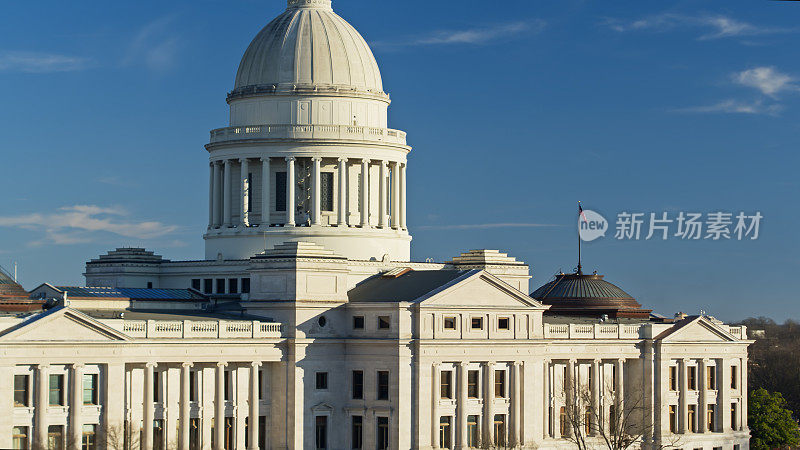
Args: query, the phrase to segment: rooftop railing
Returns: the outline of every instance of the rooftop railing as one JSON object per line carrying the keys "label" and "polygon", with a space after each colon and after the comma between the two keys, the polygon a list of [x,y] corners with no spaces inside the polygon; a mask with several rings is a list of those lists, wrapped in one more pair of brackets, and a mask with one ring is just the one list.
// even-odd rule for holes
{"label": "rooftop railing", "polygon": [[250,321],[192,321],[188,320],[178,321],[134,320],[123,320],[121,332],[135,338],[182,338],[191,339],[214,338],[251,338],[281,338],[281,323]]}
{"label": "rooftop railing", "polygon": [[544,337],[547,339],[639,339],[641,335],[640,331],[643,325],[605,324],[544,324]]}
{"label": "rooftop railing", "polygon": [[406,146],[406,132],[392,129],[357,126],[335,125],[254,125],[222,128],[211,131],[211,144],[237,140],[254,139],[304,139],[337,140],[352,140],[390,143]]}

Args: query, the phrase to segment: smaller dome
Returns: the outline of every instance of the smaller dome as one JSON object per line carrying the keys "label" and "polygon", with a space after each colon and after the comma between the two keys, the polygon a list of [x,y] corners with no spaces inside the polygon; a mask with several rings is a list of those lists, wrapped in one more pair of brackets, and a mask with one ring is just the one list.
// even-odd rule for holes
{"label": "smaller dome", "polygon": [[579,272],[572,274],[557,274],[554,280],[540,287],[531,294],[533,298],[546,305],[552,305],[548,312],[556,314],[585,315],[608,315],[612,317],[648,317],[651,310],[641,310],[641,305],[629,294],[617,286],[604,280],[602,275],[593,274],[587,275]]}

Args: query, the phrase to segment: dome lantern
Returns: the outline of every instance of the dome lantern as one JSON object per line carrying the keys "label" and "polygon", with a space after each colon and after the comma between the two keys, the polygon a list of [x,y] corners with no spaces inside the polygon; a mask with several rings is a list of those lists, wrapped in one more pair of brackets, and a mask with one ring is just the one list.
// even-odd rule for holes
{"label": "dome lantern", "polygon": [[298,8],[316,8],[323,9],[332,10],[332,0],[287,0],[287,9]]}

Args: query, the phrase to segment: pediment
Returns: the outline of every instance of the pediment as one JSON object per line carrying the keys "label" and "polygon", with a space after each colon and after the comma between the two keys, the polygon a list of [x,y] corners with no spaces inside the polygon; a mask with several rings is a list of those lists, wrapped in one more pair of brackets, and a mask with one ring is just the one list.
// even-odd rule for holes
{"label": "pediment", "polygon": [[681,326],[676,324],[677,328],[669,330],[659,339],[663,342],[669,343],[684,342],[729,342],[738,340],[728,332],[722,328],[702,317],[699,317]]}
{"label": "pediment", "polygon": [[0,341],[12,342],[16,341],[33,342],[65,342],[98,342],[121,341],[130,340],[128,336],[82,313],[65,307],[61,307],[32,317],[16,326],[0,333]]}
{"label": "pediment", "polygon": [[454,284],[429,294],[421,300],[421,307],[477,307],[500,308],[528,308],[547,309],[542,304],[491,274],[484,271],[476,271],[475,274]]}
{"label": "pediment", "polygon": [[311,411],[315,413],[332,413],[334,410],[333,406],[329,404],[323,402],[316,405],[311,408]]}

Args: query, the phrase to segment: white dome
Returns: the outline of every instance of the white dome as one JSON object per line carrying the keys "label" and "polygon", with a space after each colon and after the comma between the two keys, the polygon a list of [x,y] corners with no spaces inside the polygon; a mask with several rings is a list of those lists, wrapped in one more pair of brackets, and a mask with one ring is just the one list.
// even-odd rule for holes
{"label": "white dome", "polygon": [[237,73],[234,92],[256,87],[277,89],[286,88],[343,88],[372,93],[383,93],[382,81],[379,68],[371,50],[363,38],[349,23],[333,12],[330,0],[289,0],[287,10],[267,25],[254,39],[244,54]]}

